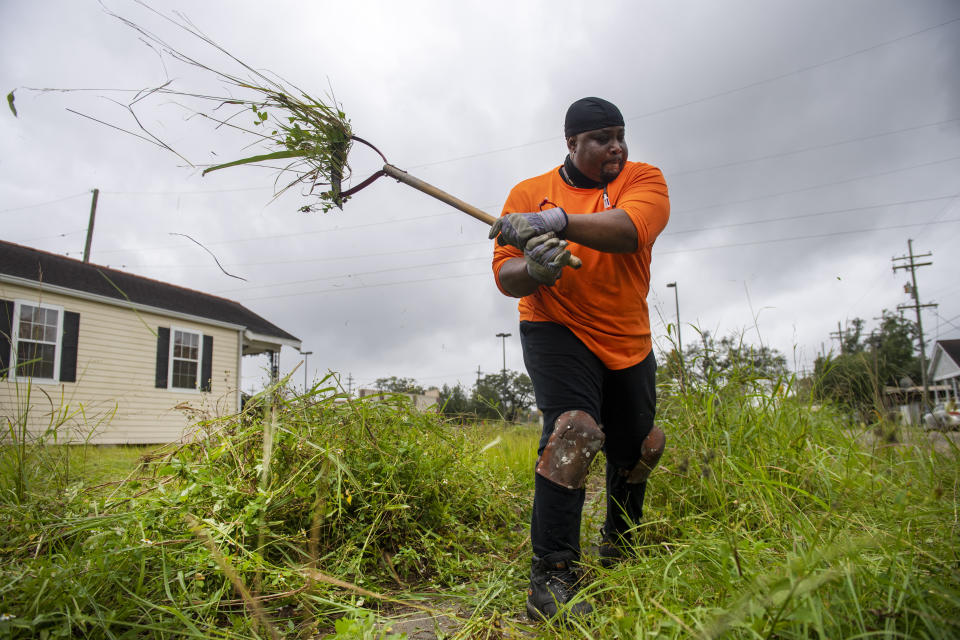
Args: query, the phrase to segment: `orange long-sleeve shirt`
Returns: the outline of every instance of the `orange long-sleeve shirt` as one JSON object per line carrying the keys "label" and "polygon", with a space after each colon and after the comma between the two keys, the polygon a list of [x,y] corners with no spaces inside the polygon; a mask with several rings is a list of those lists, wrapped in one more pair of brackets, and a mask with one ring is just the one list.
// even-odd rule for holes
{"label": "orange long-sleeve shirt", "polygon": [[[636,227],[638,250],[628,254],[605,253],[571,242],[568,248],[584,262],[580,269],[564,268],[561,277],[553,287],[542,286],[519,301],[520,320],[556,322],[567,327],[611,370],[624,369],[642,361],[652,350],[649,316],[646,300],[649,288],[651,253],[654,242],[667,223],[669,216],[669,200],[667,187],[660,169],[647,164],[628,162],[619,176],[606,186],[610,207],[604,206],[603,189],[583,189],[567,185],[561,178],[557,167],[542,175],[521,182],[512,189],[501,214],[536,211],[558,205],[570,215],[594,213],[610,209],[623,209]],[[497,287],[507,295],[499,280],[500,268],[509,258],[522,257],[522,252],[513,247],[496,245],[492,264]]]}

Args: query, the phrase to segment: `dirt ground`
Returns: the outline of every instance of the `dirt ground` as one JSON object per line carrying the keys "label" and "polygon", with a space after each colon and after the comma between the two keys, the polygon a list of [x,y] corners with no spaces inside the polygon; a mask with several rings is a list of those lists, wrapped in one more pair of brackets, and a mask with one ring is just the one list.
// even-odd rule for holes
{"label": "dirt ground", "polygon": [[463,616],[463,612],[453,611],[451,615],[441,615],[435,616],[425,612],[412,609],[408,612],[403,612],[392,618],[387,626],[390,634],[406,634],[407,640],[434,640],[451,636],[462,624],[462,617],[459,621],[456,617]]}

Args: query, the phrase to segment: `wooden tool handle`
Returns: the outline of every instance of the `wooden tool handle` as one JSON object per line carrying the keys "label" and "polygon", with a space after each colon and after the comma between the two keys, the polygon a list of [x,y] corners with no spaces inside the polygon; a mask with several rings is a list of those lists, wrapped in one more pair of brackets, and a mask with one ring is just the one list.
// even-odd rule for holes
{"label": "wooden tool handle", "polygon": [[496,218],[478,208],[455,197],[448,193],[405,172],[390,164],[385,164],[383,168],[384,173],[416,189],[448,204],[489,225],[493,224]]}
{"label": "wooden tool handle", "polygon": [[[430,184],[423,181],[388,163],[382,169],[385,174],[397,180],[445,203],[489,225],[493,225],[497,218],[470,204]],[[571,255],[568,263],[572,268],[579,269],[582,265],[581,259]]]}

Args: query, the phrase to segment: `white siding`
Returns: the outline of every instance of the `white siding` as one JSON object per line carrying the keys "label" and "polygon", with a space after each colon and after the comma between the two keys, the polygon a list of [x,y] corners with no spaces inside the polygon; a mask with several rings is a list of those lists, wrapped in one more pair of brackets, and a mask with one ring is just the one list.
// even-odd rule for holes
{"label": "white siding", "polygon": [[932,373],[931,378],[933,381],[938,382],[950,379],[960,375],[960,368],[938,344],[937,349],[935,368]]}
{"label": "white siding", "polygon": [[[173,442],[189,434],[197,420],[231,414],[237,410],[239,401],[238,330],[220,327],[131,309],[0,282],[0,299],[33,301],[61,306],[80,315],[76,382],[52,384],[0,381],[0,425],[5,431],[27,413],[29,430],[34,433],[43,432],[59,422],[58,441],[87,441],[100,444]],[[213,336],[212,388],[210,393],[186,390],[159,389],[155,387],[157,344],[156,330],[161,327],[175,326]]]}

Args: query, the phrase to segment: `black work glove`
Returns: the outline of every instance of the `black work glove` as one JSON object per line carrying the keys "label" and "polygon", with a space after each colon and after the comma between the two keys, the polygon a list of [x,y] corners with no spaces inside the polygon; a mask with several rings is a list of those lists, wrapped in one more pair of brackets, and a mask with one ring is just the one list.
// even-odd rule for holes
{"label": "black work glove", "polygon": [[559,238],[563,238],[563,233],[567,226],[568,218],[564,210],[558,206],[541,212],[508,214],[497,219],[492,226],[488,238],[496,238],[501,247],[508,244],[523,250],[530,238],[552,232]]}
{"label": "black work glove", "polygon": [[524,257],[528,274],[535,280],[544,285],[553,286],[560,277],[563,267],[568,265],[571,257],[570,251],[566,250],[567,242],[556,237],[554,231],[530,238],[526,242],[526,247],[524,251]]}

